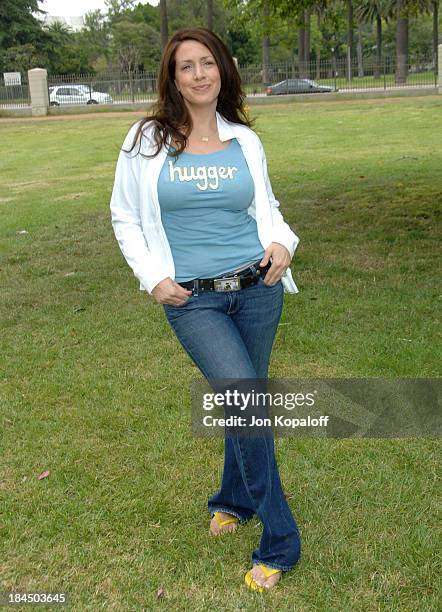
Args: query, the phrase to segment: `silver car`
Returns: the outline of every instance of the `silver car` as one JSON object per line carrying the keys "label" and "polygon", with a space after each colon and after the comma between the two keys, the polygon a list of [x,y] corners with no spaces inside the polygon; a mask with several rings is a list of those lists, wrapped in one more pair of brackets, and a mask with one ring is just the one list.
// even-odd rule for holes
{"label": "silver car", "polygon": [[57,106],[65,104],[108,104],[113,102],[112,98],[109,94],[95,91],[86,85],[59,85],[49,87],[49,101],[51,106]]}
{"label": "silver car", "polygon": [[287,79],[274,85],[267,86],[266,95],[281,95],[286,94],[309,93],[324,93],[334,91],[329,87],[320,85],[315,81],[308,79]]}

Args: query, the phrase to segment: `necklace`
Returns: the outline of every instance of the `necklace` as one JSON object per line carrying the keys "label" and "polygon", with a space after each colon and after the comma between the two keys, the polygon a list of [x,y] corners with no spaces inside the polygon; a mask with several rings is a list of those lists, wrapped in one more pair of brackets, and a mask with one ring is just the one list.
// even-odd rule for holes
{"label": "necklace", "polygon": [[[215,136],[215,134],[212,134],[208,135],[204,135],[196,137],[196,135],[195,134],[194,138],[200,140],[198,141],[206,142],[206,143]],[[216,134],[217,136],[217,133]]]}

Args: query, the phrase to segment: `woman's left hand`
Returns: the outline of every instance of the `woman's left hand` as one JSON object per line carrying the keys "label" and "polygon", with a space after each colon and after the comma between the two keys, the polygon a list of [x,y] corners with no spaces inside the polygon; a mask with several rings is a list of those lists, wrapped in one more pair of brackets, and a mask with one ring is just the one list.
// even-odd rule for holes
{"label": "woman's left hand", "polygon": [[268,263],[270,256],[272,259],[272,263],[264,278],[264,283],[268,285],[274,285],[279,281],[286,270],[289,267],[291,260],[290,254],[286,247],[273,241],[267,248],[263,257],[260,263],[260,266],[264,266]]}

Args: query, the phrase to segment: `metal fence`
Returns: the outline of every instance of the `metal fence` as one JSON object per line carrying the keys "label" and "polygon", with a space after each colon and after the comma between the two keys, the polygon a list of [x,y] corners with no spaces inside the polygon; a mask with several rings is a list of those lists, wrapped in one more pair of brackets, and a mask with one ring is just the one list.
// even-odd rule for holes
{"label": "metal fence", "polygon": [[[270,92],[269,87],[273,90],[275,85],[280,84],[276,89],[278,94],[297,93],[308,93],[308,84],[313,85],[311,93],[316,93],[316,85],[333,91],[348,92],[385,90],[410,87],[431,88],[437,87],[437,71],[435,63],[432,58],[422,58],[408,63],[405,79],[398,74],[395,58],[386,58],[381,62],[367,59],[360,63],[353,59],[349,67],[345,59],[312,61],[301,64],[297,62],[286,62],[270,65],[265,71],[262,65],[250,66],[238,66],[247,95],[270,95],[276,92]],[[297,79],[306,80],[311,83],[304,83],[304,87],[289,82]]]}
{"label": "metal fence", "polygon": [[0,81],[0,108],[25,108],[29,107],[31,102],[29,90],[27,73],[22,73],[20,81],[17,81],[10,84],[9,80],[5,79],[3,75]]}
{"label": "metal fence", "polygon": [[[244,90],[248,96],[280,95],[294,93],[309,93],[375,91],[409,88],[437,88],[437,74],[435,62],[432,58],[420,58],[409,62],[405,77],[399,78],[395,58],[386,58],[379,64],[374,59],[364,59],[363,63],[353,59],[349,68],[346,60],[323,60],[300,64],[296,61],[275,63],[263,68],[263,64],[238,66]],[[112,73],[63,75],[48,75],[49,98],[51,106],[94,104],[115,104],[148,103],[156,100],[157,72],[137,72],[128,74]],[[15,88],[0,83],[0,108],[17,108],[29,106],[30,102],[27,81],[22,75],[22,86]]]}
{"label": "metal fence", "polygon": [[62,76],[58,75],[48,75],[49,100],[51,106],[60,106],[64,104],[120,104],[150,102],[156,98],[156,89],[157,73],[149,72],[127,74],[115,73],[83,74]]}
{"label": "metal fence", "polygon": [[[365,61],[362,66],[353,60],[350,70],[345,60],[328,60],[314,61],[301,66],[296,62],[285,62],[269,65],[266,71],[261,64],[239,66],[244,91],[251,96],[280,95],[290,93],[315,93],[327,88],[331,91],[345,92],[386,90],[407,87],[432,88],[437,87],[437,75],[433,59],[425,58],[409,63],[406,78],[398,79],[395,60],[386,58],[380,65],[375,61]],[[77,104],[83,99],[78,96],[78,86],[89,89],[89,98],[86,103],[99,103],[99,97],[94,92],[108,93],[107,103],[120,104],[150,102],[156,99],[156,86],[157,74],[152,72],[130,74],[71,75],[67,77],[50,77],[50,86],[64,84],[74,86],[77,91]],[[296,84],[290,82],[295,79],[306,79],[310,83]],[[52,96],[53,105],[62,104],[63,100]],[[279,83],[280,87],[275,90],[270,87]]]}

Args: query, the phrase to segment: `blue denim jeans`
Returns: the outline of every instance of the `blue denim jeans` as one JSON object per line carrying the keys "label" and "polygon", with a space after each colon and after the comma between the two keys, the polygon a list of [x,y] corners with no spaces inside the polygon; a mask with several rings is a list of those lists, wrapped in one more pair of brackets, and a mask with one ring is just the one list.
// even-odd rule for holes
{"label": "blue denim jeans", "polygon": [[[261,278],[256,285],[233,292],[205,292],[190,296],[185,304],[178,306],[164,305],[165,314],[178,339],[185,350],[209,382],[218,379],[267,379],[269,360],[283,305],[283,287],[281,281],[272,286],[266,285]],[[288,572],[300,559],[301,547],[299,531],[283,492],[276,461],[273,437],[234,437],[225,437],[223,477],[220,490],[208,499],[208,508],[211,515],[216,511],[229,513],[239,518],[241,524],[249,520],[256,514],[262,523],[263,530],[259,548],[252,552],[252,564],[263,563],[270,567]]]}

